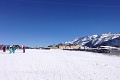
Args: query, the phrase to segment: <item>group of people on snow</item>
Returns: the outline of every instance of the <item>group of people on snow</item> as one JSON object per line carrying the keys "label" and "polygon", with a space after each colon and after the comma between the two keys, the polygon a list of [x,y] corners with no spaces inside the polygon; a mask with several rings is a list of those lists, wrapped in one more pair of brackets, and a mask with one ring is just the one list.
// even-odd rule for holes
{"label": "group of people on snow", "polygon": [[[11,53],[15,53],[16,47],[14,45],[9,47],[9,52]],[[2,46],[3,53],[4,52],[6,52],[6,48],[7,50],[6,46]],[[23,46],[22,47],[23,53],[25,53],[25,48],[27,47]]]}

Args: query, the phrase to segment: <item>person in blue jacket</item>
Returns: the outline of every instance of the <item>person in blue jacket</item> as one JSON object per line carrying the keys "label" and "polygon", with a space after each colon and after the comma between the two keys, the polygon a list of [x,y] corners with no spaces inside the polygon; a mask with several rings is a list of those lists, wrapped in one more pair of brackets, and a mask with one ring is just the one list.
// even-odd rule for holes
{"label": "person in blue jacket", "polygon": [[15,49],[16,51],[14,44],[12,47],[12,52],[15,53]]}

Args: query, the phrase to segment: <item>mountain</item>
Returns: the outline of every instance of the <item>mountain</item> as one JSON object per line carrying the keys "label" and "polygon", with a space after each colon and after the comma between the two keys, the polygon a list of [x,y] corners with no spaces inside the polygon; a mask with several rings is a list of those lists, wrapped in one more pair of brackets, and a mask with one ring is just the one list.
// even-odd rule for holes
{"label": "mountain", "polygon": [[120,46],[120,33],[114,33],[108,32],[110,33],[107,33],[99,35],[96,34],[96,35],[81,37],[79,37],[71,41],[58,44],[59,45],[78,45],[91,47],[95,47],[103,45],[110,46]]}

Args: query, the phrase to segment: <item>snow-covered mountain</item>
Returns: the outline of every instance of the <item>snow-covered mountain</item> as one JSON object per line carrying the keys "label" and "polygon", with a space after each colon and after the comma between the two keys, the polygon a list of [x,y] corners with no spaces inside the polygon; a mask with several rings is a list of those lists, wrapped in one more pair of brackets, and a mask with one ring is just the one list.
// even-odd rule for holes
{"label": "snow-covered mountain", "polygon": [[116,46],[120,46],[120,33],[114,33],[108,32],[110,33],[107,33],[99,35],[95,34],[97,35],[88,36],[84,37],[79,37],[71,41],[58,44],[59,45],[79,45],[91,47],[97,46],[100,45],[98,46],[103,45]]}

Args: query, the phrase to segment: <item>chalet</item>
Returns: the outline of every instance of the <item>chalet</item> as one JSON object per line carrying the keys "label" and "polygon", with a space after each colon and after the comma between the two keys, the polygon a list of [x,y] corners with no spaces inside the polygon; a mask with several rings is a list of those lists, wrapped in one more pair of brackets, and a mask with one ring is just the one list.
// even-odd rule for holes
{"label": "chalet", "polygon": [[83,47],[81,46],[58,46],[58,49],[81,49]]}

